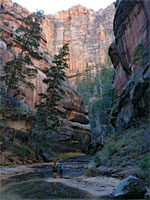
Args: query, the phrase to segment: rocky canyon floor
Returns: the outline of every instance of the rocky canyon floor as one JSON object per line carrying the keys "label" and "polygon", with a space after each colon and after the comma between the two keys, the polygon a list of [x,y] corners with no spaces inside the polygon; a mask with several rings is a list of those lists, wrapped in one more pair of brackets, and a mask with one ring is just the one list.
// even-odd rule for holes
{"label": "rocky canyon floor", "polygon": [[[16,199],[18,198],[23,199],[43,199],[52,197],[53,198],[69,198],[88,199],[106,198],[110,199],[110,196],[114,187],[121,181],[115,178],[101,176],[93,177],[89,177],[85,176],[85,171],[88,164],[91,158],[90,156],[83,156],[77,157],[77,155],[74,159],[73,157],[63,159],[60,163],[63,163],[65,167],[64,174],[63,178],[60,178],[57,174],[57,178],[53,178],[52,171],[52,163],[44,163],[38,164],[26,165],[4,168],[1,169],[1,179],[2,177],[1,186],[1,194],[4,199],[9,199],[10,195]],[[51,191],[47,190],[47,186],[54,189]],[[36,196],[39,190],[40,189],[41,193],[37,196]],[[29,185],[32,187],[30,189],[26,186]],[[61,192],[62,190],[65,191],[65,195]],[[40,184],[40,188],[35,186]],[[45,184],[53,184],[48,186]],[[70,190],[71,194],[67,192]],[[67,187],[70,188],[67,191]],[[32,190],[32,196],[30,193]],[[47,196],[42,196],[47,194]],[[46,192],[49,191],[49,194]],[[31,186],[33,182],[33,186]],[[74,195],[76,196],[69,196]]]}

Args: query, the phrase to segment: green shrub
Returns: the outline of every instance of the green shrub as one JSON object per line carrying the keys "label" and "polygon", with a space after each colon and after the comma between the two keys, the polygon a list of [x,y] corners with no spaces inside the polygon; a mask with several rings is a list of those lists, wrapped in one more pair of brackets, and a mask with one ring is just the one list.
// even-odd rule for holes
{"label": "green shrub", "polygon": [[77,89],[82,98],[84,102],[84,104],[88,106],[89,116],[91,128],[92,132],[97,134],[99,131],[98,126],[97,128],[97,123],[94,122],[98,119],[100,123],[105,134],[104,137],[110,134],[112,130],[112,128],[108,120],[109,111],[110,111],[112,103],[116,98],[116,93],[114,89],[112,87],[112,81],[114,73],[114,69],[109,66],[109,67],[102,66],[98,66],[96,65],[96,73],[92,75],[92,70],[95,70],[95,69],[90,66],[86,65],[86,73],[82,80],[79,76],[80,74],[78,71],[76,78]]}
{"label": "green shrub", "polygon": [[134,64],[138,63],[139,67],[140,70],[142,68],[147,64],[148,60],[148,55],[149,55],[147,51],[146,50],[145,46],[143,44],[139,44],[136,49],[134,53],[133,59],[132,62]]}
{"label": "green shrub", "polygon": [[125,159],[120,165],[120,167],[126,167],[127,165],[127,161]]}
{"label": "green shrub", "polygon": [[143,170],[148,170],[150,167],[150,155],[145,155],[141,161],[140,160],[139,167]]}
{"label": "green shrub", "polygon": [[96,163],[96,167],[100,166],[101,165],[101,161],[100,154],[101,153],[97,152],[94,157],[94,162]]}
{"label": "green shrub", "polygon": [[108,162],[109,166],[113,166],[114,164],[114,160],[113,159],[109,159]]}
{"label": "green shrub", "polygon": [[141,178],[145,179],[149,179],[150,177],[150,155],[145,155],[141,161],[140,161],[139,165],[140,169],[138,173],[138,176]]}
{"label": "green shrub", "polygon": [[23,144],[18,145],[20,144],[13,144],[13,147],[14,151],[19,157],[24,158],[25,153],[26,149],[25,145]]}
{"label": "green shrub", "polygon": [[85,173],[86,176],[90,177],[93,176],[91,177],[96,176],[96,171],[93,169],[88,169]]}

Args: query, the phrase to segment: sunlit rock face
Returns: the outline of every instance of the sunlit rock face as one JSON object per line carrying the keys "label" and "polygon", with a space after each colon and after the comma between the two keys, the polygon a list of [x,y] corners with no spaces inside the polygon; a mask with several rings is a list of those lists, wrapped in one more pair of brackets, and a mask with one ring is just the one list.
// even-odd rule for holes
{"label": "sunlit rock face", "polygon": [[[44,21],[42,26],[44,31],[41,34],[42,38],[40,42],[39,52],[40,56],[40,60],[36,60],[32,58],[33,66],[26,66],[31,67],[38,69],[38,73],[35,78],[26,78],[35,85],[36,89],[33,90],[20,83],[20,86],[18,90],[18,97],[20,101],[23,108],[21,112],[23,117],[22,121],[21,121],[15,117],[12,121],[12,116],[14,117],[16,113],[12,112],[8,113],[8,119],[6,122],[5,126],[18,130],[25,132],[30,128],[30,123],[29,118],[32,112],[25,112],[24,105],[31,106],[34,110],[34,104],[40,102],[39,93],[44,93],[46,90],[46,85],[42,82],[46,75],[47,70],[51,65],[52,61],[51,60],[52,56],[55,54],[65,41],[58,29],[56,29],[56,20],[54,16],[50,17],[49,15]],[[60,111],[64,114],[64,120],[62,121],[60,134],[59,136],[54,133],[52,135],[52,146],[55,148],[57,145],[59,151],[65,152],[68,151],[83,151],[87,153],[91,144],[92,140],[87,112],[86,112],[81,98],[67,83],[63,83],[63,88],[65,92],[64,99],[60,102],[59,107]],[[3,68],[5,62],[12,59],[14,53],[18,54],[21,50],[21,45],[16,42],[14,36],[16,28],[22,23],[21,21],[23,17],[27,16],[29,13],[27,10],[16,4],[14,4],[8,0],[4,0],[0,5],[0,70],[0,74],[4,73]],[[14,44],[11,50],[7,47],[10,41],[13,41]],[[0,85],[0,89],[5,88],[5,85]],[[59,21],[59,25],[57,25],[59,28],[61,23]]]}
{"label": "sunlit rock face", "polygon": [[[115,69],[115,73],[113,82],[115,87],[119,93],[119,97],[117,102],[112,110],[111,115],[111,121],[114,126],[118,125],[128,127],[131,122],[135,122],[140,119],[144,118],[148,119],[150,102],[149,95],[150,90],[149,86],[150,72],[149,66],[150,66],[150,11],[150,1],[140,0],[141,1],[119,0],[116,3],[116,11],[114,19],[114,27],[115,43],[112,43],[109,49],[109,54]],[[135,58],[135,52],[140,45],[142,45],[147,53],[141,59],[133,63],[133,59]],[[142,59],[145,62],[141,62]]]}
{"label": "sunlit rock face", "polygon": [[[2,68],[5,62],[12,59],[14,52],[17,54],[21,51],[21,45],[17,43],[14,36],[15,34],[15,30],[16,30],[18,26],[22,24],[21,20],[29,14],[28,10],[16,4],[14,4],[10,1],[8,0],[4,0],[0,5],[0,30],[1,28],[0,35],[0,40],[1,38],[0,45],[1,60],[0,65],[1,73],[3,73]],[[40,45],[39,51],[40,55],[40,60],[36,60],[32,58],[32,60],[34,64],[32,67],[37,69],[39,71],[35,79],[28,78],[28,80],[34,84],[36,88],[35,90],[28,88],[20,83],[20,88],[18,92],[18,96],[23,103],[24,101],[28,104],[33,107],[35,103],[39,102],[40,98],[39,98],[38,94],[45,91],[46,87],[45,84],[43,84],[42,80],[46,77],[45,73],[46,71],[50,66],[51,59],[47,52],[46,41],[44,34],[42,34],[42,39]],[[9,41],[13,41],[14,44],[12,49],[11,50],[6,46],[11,42]],[[27,66],[30,67],[32,66]]]}
{"label": "sunlit rock face", "polygon": [[105,9],[101,9],[97,12],[86,8],[80,5],[72,7],[72,8],[66,11],[59,11],[56,15],[52,16],[53,15],[48,15],[43,25],[43,30],[46,36],[47,40],[47,44],[50,54],[53,55],[63,43],[69,43],[70,57],[70,65],[69,69],[66,73],[73,74],[79,72],[84,72],[87,64],[94,66],[97,64],[100,66],[107,65],[107,50],[113,39],[113,34],[112,27],[115,9],[113,3]]}
{"label": "sunlit rock face", "polygon": [[[113,20],[115,11],[114,4],[112,4],[105,9],[101,9],[97,12],[86,8],[80,5],[72,7],[72,8],[66,11],[61,11],[54,15],[47,15],[44,20],[42,26],[43,31],[42,36],[41,44],[39,49],[41,57],[40,62],[33,59],[34,67],[38,69],[38,74],[36,79],[31,80],[36,86],[37,90],[35,91],[22,87],[21,95],[26,96],[26,101],[32,106],[39,101],[38,92],[45,92],[45,87],[42,82],[42,81],[45,76],[46,69],[50,66],[52,57],[57,53],[59,48],[65,43],[69,43],[70,56],[69,67],[67,71],[68,77],[73,77],[74,81],[76,77],[75,74],[78,72],[83,72],[82,76],[86,68],[87,64],[94,66],[98,65],[100,67],[103,65],[107,65],[107,54],[108,48],[111,43],[113,39]],[[1,6],[0,23],[1,30],[0,37],[2,38],[2,42],[9,43],[13,38],[14,32],[17,27],[21,24],[21,19],[29,14],[28,10],[24,8],[17,4],[13,3],[9,0],[4,0],[0,5]],[[17,43],[13,50],[16,52],[20,52],[20,47]],[[8,59],[11,59],[12,56],[10,52],[8,52]],[[5,55],[3,55],[4,60]]]}

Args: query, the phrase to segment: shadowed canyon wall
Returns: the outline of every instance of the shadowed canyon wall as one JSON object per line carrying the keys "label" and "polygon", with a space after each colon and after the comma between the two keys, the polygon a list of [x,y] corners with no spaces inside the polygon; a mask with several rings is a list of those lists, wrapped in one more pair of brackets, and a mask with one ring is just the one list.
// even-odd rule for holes
{"label": "shadowed canyon wall", "polygon": [[119,93],[119,98],[117,103],[112,110],[111,117],[111,121],[114,126],[118,124],[120,125],[129,126],[130,122],[141,118],[147,116],[148,120],[149,108],[149,99],[150,90],[149,86],[150,70],[149,68],[150,64],[150,8],[150,1],[144,0],[136,1],[126,0],[116,1],[116,11],[114,19],[114,27],[115,43],[111,44],[109,51],[110,56],[115,69],[114,86]]}

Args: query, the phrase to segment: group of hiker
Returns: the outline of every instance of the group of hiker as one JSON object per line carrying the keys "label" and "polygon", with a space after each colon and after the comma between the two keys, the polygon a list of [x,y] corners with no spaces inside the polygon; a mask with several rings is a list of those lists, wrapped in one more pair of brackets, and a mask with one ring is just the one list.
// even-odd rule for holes
{"label": "group of hiker", "polygon": [[58,171],[59,173],[59,177],[63,177],[64,166],[61,164],[57,165],[56,162],[57,161],[54,161],[53,168],[53,177],[56,177]]}

